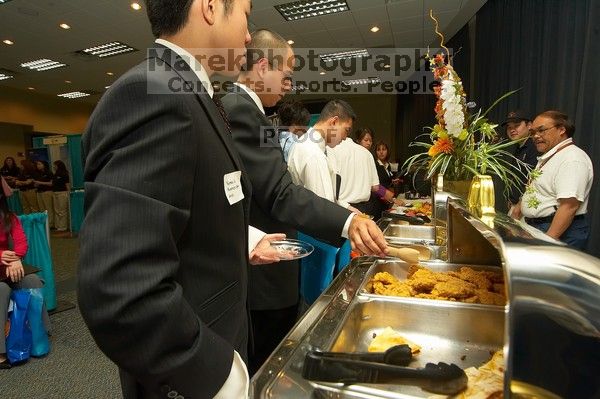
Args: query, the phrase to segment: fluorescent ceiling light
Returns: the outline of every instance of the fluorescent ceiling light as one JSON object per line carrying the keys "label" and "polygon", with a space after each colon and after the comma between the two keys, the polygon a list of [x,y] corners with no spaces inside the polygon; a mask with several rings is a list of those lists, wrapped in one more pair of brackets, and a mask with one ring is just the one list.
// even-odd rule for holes
{"label": "fluorescent ceiling light", "polygon": [[13,45],[14,43],[14,42],[8,39],[4,39],[6,40],[3,40],[3,44],[4,43],[8,45]]}
{"label": "fluorescent ceiling light", "polygon": [[369,56],[368,50],[364,49],[359,49],[357,50],[351,50],[340,52],[331,53],[323,54],[319,55],[322,61],[327,62],[335,60],[348,59],[353,58],[357,58]]}
{"label": "fluorescent ceiling light", "polygon": [[91,95],[88,93],[77,91],[73,92],[69,92],[69,93],[58,94],[57,96],[70,99],[74,99],[84,97]]}
{"label": "fluorescent ceiling light", "polygon": [[43,71],[63,67],[67,66],[67,64],[62,63],[48,59],[39,59],[37,60],[23,63],[19,66],[26,68],[37,71]]}
{"label": "fluorescent ceiling light", "polygon": [[0,0],[0,4],[3,4],[8,2],[12,0]]}
{"label": "fluorescent ceiling light", "polygon": [[347,11],[349,10],[346,0],[302,0],[294,2],[277,5],[275,5],[276,10],[282,15],[285,20],[290,21],[298,20],[307,18],[320,16]]}
{"label": "fluorescent ceiling light", "polygon": [[371,32],[375,33],[379,31],[381,29],[377,26],[373,26],[370,30]]}
{"label": "fluorescent ceiling light", "polygon": [[290,39],[291,40],[287,40],[287,42],[289,45],[293,45],[295,42],[294,41]]}
{"label": "fluorescent ceiling light", "polygon": [[3,80],[14,78],[14,76],[12,75],[7,74],[3,73],[0,73],[0,81]]}
{"label": "fluorescent ceiling light", "polygon": [[62,23],[58,26],[61,27],[63,29],[67,30],[71,28],[70,25],[69,25],[65,23]]}
{"label": "fluorescent ceiling light", "polygon": [[372,84],[376,84],[381,82],[380,78],[378,77],[370,77],[368,78],[354,79],[342,81],[342,84],[347,85],[357,85]]}
{"label": "fluorescent ceiling light", "polygon": [[138,50],[125,44],[121,42],[116,41],[92,47],[77,51],[77,53],[81,53],[86,55],[95,56],[102,58],[108,57],[130,52],[136,51]]}
{"label": "fluorescent ceiling light", "polygon": [[132,3],[130,4],[132,5],[130,5],[132,9],[137,11],[141,9],[142,8],[140,4],[136,2]]}

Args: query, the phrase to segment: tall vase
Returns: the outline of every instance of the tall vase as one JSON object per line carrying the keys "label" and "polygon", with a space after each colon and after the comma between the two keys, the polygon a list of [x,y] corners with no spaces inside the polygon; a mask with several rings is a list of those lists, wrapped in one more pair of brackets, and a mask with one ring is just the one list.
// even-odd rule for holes
{"label": "tall vase", "polygon": [[444,179],[443,184],[443,190],[450,193],[454,194],[458,196],[466,201],[468,200],[469,192],[471,186],[472,180],[456,180],[458,181]]}
{"label": "tall vase", "polygon": [[495,215],[495,194],[493,181],[490,175],[476,175],[471,182],[467,202],[468,206],[471,211],[479,217],[486,216],[491,216]]}

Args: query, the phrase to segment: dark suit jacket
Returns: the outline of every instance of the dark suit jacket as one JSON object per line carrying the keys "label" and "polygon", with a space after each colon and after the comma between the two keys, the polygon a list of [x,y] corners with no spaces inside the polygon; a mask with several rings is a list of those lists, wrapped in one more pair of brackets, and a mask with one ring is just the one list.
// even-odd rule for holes
{"label": "dark suit jacket", "polygon": [[[285,163],[277,135],[271,124],[247,93],[234,92],[226,95],[222,100],[231,126],[234,141],[252,183],[253,191],[250,224],[266,232],[284,232],[290,237],[296,237],[295,229],[338,246],[342,244],[341,233],[350,211],[318,196],[303,187],[293,184]],[[297,261],[291,262],[287,261],[273,265],[251,266],[249,277],[249,305],[252,310],[281,309],[298,303],[299,270]]]}
{"label": "dark suit jacket", "polygon": [[[224,122],[216,107],[189,66],[171,51],[162,46],[150,51],[157,54],[124,74],[105,94],[92,115],[83,138],[85,162],[85,219],[82,231],[78,283],[81,313],[100,349],[120,367],[124,398],[213,397],[230,374],[234,348],[245,357],[247,342],[247,274],[248,262],[247,233],[251,188]],[[245,199],[232,205],[226,200],[223,175],[242,169],[242,182]]]}

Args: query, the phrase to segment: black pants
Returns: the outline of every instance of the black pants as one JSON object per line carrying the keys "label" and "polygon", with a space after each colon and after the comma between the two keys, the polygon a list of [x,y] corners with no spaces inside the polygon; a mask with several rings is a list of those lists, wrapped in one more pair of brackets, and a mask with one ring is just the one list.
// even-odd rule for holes
{"label": "black pants", "polygon": [[251,325],[252,333],[251,342],[249,350],[249,373],[251,378],[254,375],[291,329],[297,321],[298,313],[298,304],[294,306],[282,309],[272,310],[251,310]]}

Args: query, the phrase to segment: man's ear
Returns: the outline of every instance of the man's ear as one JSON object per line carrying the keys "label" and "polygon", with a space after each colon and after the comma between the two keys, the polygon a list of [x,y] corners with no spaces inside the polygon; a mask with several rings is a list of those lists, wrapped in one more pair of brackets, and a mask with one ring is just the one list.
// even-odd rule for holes
{"label": "man's ear", "polygon": [[221,6],[216,4],[222,0],[193,0],[193,2],[190,10],[190,14],[195,11],[195,12],[200,13],[207,24],[212,25],[215,23],[216,17],[216,8]]}
{"label": "man's ear", "polygon": [[334,116],[329,119],[330,123],[332,126],[336,126],[339,122],[339,118],[336,114],[336,116]]}
{"label": "man's ear", "polygon": [[253,68],[256,68],[258,73],[261,78],[265,75],[269,68],[269,64],[267,59],[263,57],[264,58],[260,58],[254,65]]}

